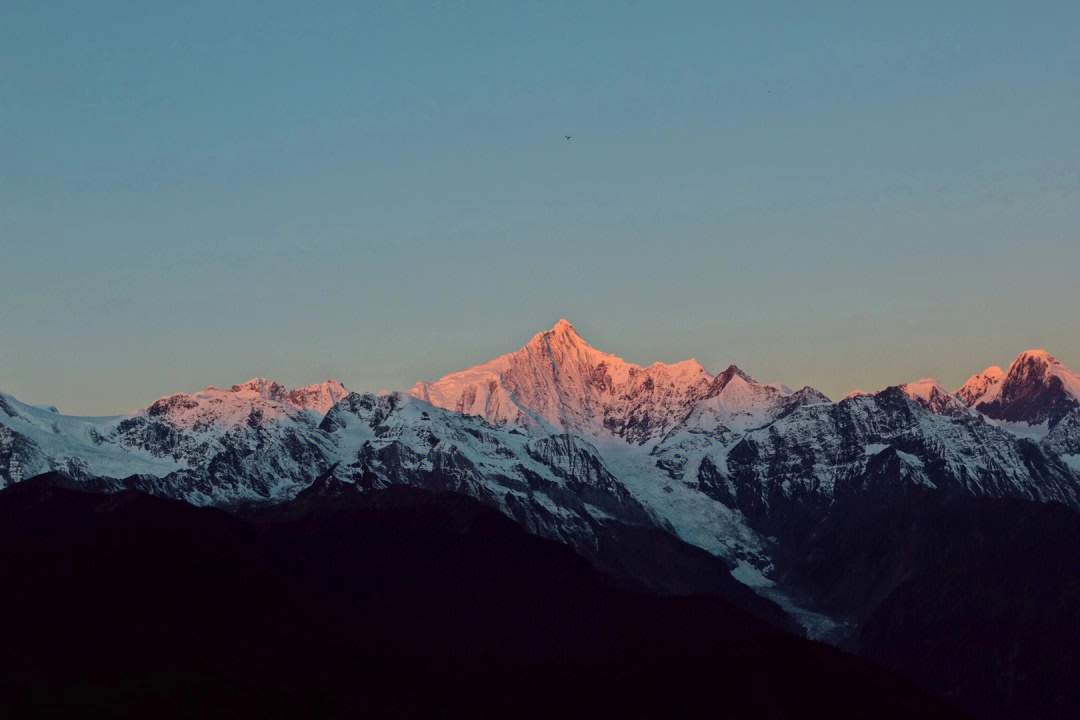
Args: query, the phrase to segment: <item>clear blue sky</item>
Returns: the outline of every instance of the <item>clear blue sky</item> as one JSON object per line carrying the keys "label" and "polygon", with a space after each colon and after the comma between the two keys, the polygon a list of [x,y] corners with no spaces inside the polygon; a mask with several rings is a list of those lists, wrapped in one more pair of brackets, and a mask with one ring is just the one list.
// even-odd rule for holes
{"label": "clear blue sky", "polygon": [[734,361],[761,380],[813,385],[833,396],[931,375],[952,386],[989,364],[1005,364],[1026,347],[1044,347],[1080,371],[1080,2],[540,3],[59,2],[0,2],[0,390],[71,412],[111,413],[146,405],[160,395],[268,376],[293,387],[335,376],[356,390],[401,389],[509,351],[565,316],[592,345],[642,364],[695,357],[714,373]]}

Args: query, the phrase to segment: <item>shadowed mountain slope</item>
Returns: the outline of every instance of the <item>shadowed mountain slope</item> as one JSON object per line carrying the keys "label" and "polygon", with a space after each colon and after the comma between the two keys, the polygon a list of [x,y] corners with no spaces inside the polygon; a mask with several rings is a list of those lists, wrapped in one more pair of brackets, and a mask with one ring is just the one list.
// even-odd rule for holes
{"label": "shadowed mountain slope", "polygon": [[291,514],[249,519],[129,491],[107,495],[79,492],[55,476],[35,479],[0,492],[0,584],[12,590],[0,596],[1,706],[15,715],[242,716],[293,715],[581,717],[702,714],[765,717],[952,717],[956,714],[909,683],[865,661],[778,630],[713,597],[662,597],[626,590],[563,545],[529,535],[507,518],[467,498],[399,486],[369,493],[328,514],[311,503]]}

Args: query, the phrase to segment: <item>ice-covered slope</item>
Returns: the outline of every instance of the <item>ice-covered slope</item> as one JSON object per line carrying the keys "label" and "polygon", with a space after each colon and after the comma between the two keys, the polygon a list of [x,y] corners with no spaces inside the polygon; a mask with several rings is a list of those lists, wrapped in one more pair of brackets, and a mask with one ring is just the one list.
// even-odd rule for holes
{"label": "ice-covered slope", "polygon": [[77,477],[93,475],[115,477],[144,473],[163,476],[183,467],[183,463],[171,457],[159,455],[142,448],[121,446],[111,440],[127,417],[88,418],[64,416],[54,411],[22,403],[9,395],[0,393],[0,488],[51,470],[61,470]]}
{"label": "ice-covered slope", "polygon": [[179,393],[159,399],[145,409],[117,417],[96,419],[67,417],[18,402],[9,396],[0,397],[0,482],[14,482],[48,470],[61,470],[76,477],[121,479],[136,475],[155,491],[200,502],[223,502],[289,496],[295,484],[305,484],[327,467],[328,445],[318,425],[326,411],[347,392],[334,380],[290,391],[275,382],[257,378],[225,389],[211,387],[196,394]]}
{"label": "ice-covered slope", "polygon": [[181,492],[188,498],[214,503],[289,497],[328,467],[329,443],[317,427],[335,400],[348,392],[334,380],[291,391],[262,377],[225,389],[211,387],[193,395],[181,393],[161,399],[120,423],[111,439],[122,446],[146,450],[158,456],[171,458],[182,464],[183,470],[163,480],[163,488]]}
{"label": "ice-covered slope", "polygon": [[333,443],[333,460],[341,475],[388,484],[403,483],[434,490],[462,492],[501,509],[536,533],[580,546],[592,535],[594,524],[610,520],[649,525],[655,521],[608,470],[594,446],[571,434],[526,433],[515,428],[494,426],[483,419],[437,408],[411,397],[393,393],[381,396],[350,394],[328,413],[321,426]]}
{"label": "ice-covered slope", "polygon": [[889,451],[911,471],[903,474],[911,482],[931,487],[991,497],[1016,496],[1040,501],[1055,500],[1078,506],[1077,482],[1060,462],[1024,440],[1015,437],[972,415],[943,413],[928,408],[899,388],[891,388],[870,397],[856,398],[839,403],[801,408],[777,423],[748,434],[728,455],[727,462],[731,478],[754,475],[763,499],[774,489],[793,493],[797,487],[830,495],[847,490],[857,490],[872,474],[874,457]]}

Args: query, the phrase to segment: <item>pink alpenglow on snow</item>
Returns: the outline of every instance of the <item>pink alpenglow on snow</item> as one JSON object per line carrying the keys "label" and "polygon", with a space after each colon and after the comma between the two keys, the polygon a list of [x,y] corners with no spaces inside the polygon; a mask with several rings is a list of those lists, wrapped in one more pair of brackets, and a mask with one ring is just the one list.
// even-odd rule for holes
{"label": "pink alpenglow on snow", "polygon": [[753,424],[793,392],[781,385],[761,385],[733,365],[714,378],[694,359],[671,364],[657,362],[645,368],[590,347],[567,320],[561,320],[550,330],[536,334],[522,349],[433,382],[419,382],[409,393],[436,406],[478,416],[494,423],[544,427],[581,434],[593,438],[619,438],[635,445],[654,441],[678,426],[723,423],[734,425]]}
{"label": "pink alpenglow on snow", "polygon": [[305,411],[324,416],[335,403],[349,393],[336,379],[291,390],[275,382],[262,378],[254,378],[246,382],[235,385],[226,390],[211,386],[195,394],[180,393],[161,398],[146,409],[147,414],[164,418],[177,427],[192,429],[208,429],[212,427],[228,427],[254,422],[261,424],[290,419]]}

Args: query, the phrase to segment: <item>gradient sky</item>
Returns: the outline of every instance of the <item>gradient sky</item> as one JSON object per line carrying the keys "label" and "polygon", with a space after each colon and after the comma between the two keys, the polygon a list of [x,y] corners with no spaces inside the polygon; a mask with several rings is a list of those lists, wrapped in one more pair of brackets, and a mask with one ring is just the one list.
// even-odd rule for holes
{"label": "gradient sky", "polygon": [[267,376],[293,387],[335,376],[354,390],[402,389],[508,352],[565,316],[593,346],[641,364],[696,357],[713,373],[734,361],[759,380],[813,385],[832,396],[933,375],[951,388],[989,364],[1006,364],[1024,348],[1043,347],[1080,372],[1080,2],[791,3],[281,3],[0,2],[0,390],[72,413],[114,413],[147,405],[161,395]]}

